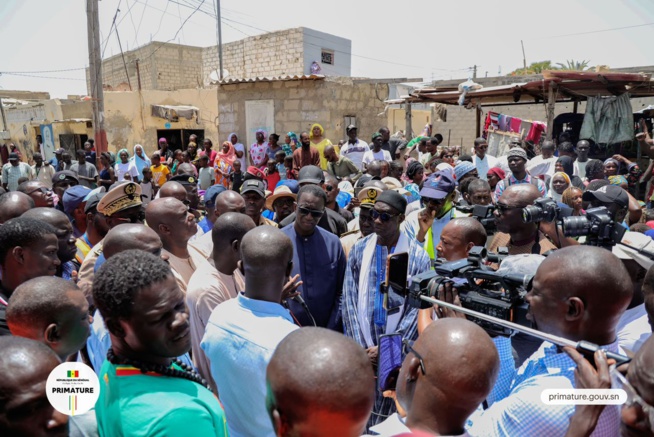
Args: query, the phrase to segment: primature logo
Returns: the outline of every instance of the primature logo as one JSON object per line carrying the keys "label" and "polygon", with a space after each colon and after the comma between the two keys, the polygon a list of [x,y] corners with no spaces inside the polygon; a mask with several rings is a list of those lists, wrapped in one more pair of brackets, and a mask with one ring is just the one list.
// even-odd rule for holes
{"label": "primature logo", "polygon": [[47,396],[50,403],[56,410],[64,414],[72,416],[84,414],[93,408],[99,396],[99,380],[93,369],[83,363],[71,362],[67,362],[59,365],[50,373],[46,384]]}

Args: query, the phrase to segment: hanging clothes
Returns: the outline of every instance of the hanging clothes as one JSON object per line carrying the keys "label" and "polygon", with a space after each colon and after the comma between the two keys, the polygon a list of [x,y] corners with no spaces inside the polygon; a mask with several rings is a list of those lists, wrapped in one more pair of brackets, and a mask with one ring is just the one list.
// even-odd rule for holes
{"label": "hanging clothes", "polygon": [[512,117],[510,123],[510,130],[511,132],[520,133],[520,129],[522,121],[520,118],[516,117]]}
{"label": "hanging clothes", "polygon": [[611,144],[623,141],[631,141],[634,137],[634,132],[633,111],[628,92],[616,97],[589,97],[579,138],[591,139],[597,143],[604,144]]}

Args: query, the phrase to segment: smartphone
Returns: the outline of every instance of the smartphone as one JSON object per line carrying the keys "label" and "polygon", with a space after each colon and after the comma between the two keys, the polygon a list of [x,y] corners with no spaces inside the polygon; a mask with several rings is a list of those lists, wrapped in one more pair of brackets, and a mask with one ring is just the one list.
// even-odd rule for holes
{"label": "smartphone", "polygon": [[398,333],[394,333],[379,336],[378,365],[378,387],[381,392],[388,390],[395,390],[397,379],[402,363],[402,335]]}
{"label": "smartphone", "polygon": [[393,253],[387,257],[386,272],[386,281],[385,283],[386,287],[393,287],[397,292],[401,292],[407,288],[407,281],[409,257],[407,252]]}

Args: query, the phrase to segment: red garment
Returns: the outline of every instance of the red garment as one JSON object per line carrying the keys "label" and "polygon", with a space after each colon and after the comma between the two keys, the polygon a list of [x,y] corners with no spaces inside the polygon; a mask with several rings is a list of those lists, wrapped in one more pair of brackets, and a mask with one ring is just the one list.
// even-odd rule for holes
{"label": "red garment", "polygon": [[275,172],[271,174],[266,174],[265,179],[265,180],[267,184],[267,189],[270,191],[274,191],[275,188],[280,180],[280,176],[279,173],[275,171]]}
{"label": "red garment", "polygon": [[546,124],[539,122],[533,122],[530,130],[526,138],[526,140],[534,143],[535,144],[539,143],[541,137],[546,128]]}
{"label": "red garment", "polygon": [[520,130],[522,121],[521,119],[513,116],[510,122],[510,130],[511,132],[520,133]]}
{"label": "red garment", "polygon": [[316,148],[312,146],[310,146],[309,152],[305,152],[302,147],[296,149],[293,153],[293,166],[294,170],[298,171],[303,167],[309,165],[320,166],[320,154]]}

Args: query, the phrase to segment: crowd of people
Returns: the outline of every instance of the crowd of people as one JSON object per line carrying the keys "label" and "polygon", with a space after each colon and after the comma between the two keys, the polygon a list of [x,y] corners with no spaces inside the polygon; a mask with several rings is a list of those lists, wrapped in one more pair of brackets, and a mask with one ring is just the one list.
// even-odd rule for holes
{"label": "crowd of people", "polygon": [[[97,155],[91,141],[76,152],[77,162],[63,149],[50,161],[35,153],[32,167],[12,153],[2,171],[3,192],[0,196],[0,369],[6,376],[0,383],[0,435],[143,436],[167,435],[270,436],[605,436],[654,434],[654,340],[654,210],[636,197],[648,174],[619,154],[604,161],[589,159],[592,143],[582,139],[573,145],[566,135],[537,146],[538,153],[518,140],[503,157],[490,156],[486,139],[478,137],[470,147],[448,148],[429,129],[409,141],[383,127],[372,135],[370,145],[359,138],[357,126],[347,126],[347,139],[333,145],[317,123],[308,132],[288,133],[280,146],[278,135],[257,131],[255,143],[246,148],[233,132],[216,152],[210,139],[191,138],[187,150],[171,150],[163,137],[150,157],[140,144],[129,150]],[[388,293],[389,256],[407,253],[407,278],[424,273],[439,264],[466,259],[473,246],[504,254],[502,261],[485,264],[501,273],[533,276],[524,296],[533,328],[575,342],[584,340],[601,346],[593,358],[519,332],[509,336],[492,335],[460,312],[441,306],[416,309],[399,289]],[[100,397],[92,412],[70,417],[57,412],[46,400],[45,384],[51,370],[63,361],[84,362],[100,377]],[[551,201],[562,215],[578,217],[604,210],[622,243],[593,246],[595,234],[568,236],[556,220],[524,220],[523,208]],[[546,405],[540,400],[543,389],[623,388],[628,398],[624,405]],[[434,292],[438,299],[461,306],[457,288],[444,281]],[[606,351],[633,357],[628,366],[616,367]],[[654,143],[646,132],[637,138],[648,155],[654,156]]]}

